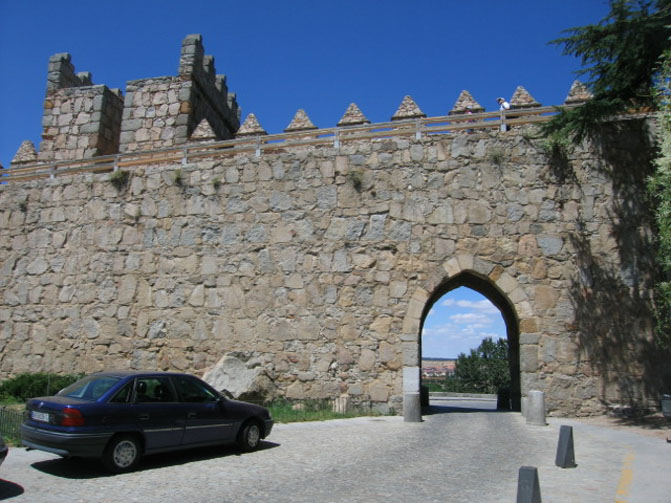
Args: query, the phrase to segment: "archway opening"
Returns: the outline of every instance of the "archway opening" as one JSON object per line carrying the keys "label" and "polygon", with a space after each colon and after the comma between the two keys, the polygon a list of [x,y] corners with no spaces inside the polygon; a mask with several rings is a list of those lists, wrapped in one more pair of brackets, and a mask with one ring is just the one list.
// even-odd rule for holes
{"label": "archway opening", "polygon": [[[511,303],[489,280],[471,273],[465,272],[451,278],[440,285],[426,303],[421,319],[420,360],[422,364],[420,379],[425,390],[431,382],[441,381],[440,374],[452,374],[457,356],[462,353],[471,359],[471,350],[479,349],[476,354],[506,353],[505,343],[497,343],[498,339],[507,340],[507,365],[509,384],[490,391],[498,393],[498,404],[500,408],[520,409],[519,331],[517,318]],[[490,379],[489,388],[502,381],[500,373],[506,370],[499,367],[491,369],[491,375],[483,376]],[[459,381],[448,377],[444,382],[455,384]],[[482,342],[488,337],[491,342]],[[493,373],[499,372],[498,379]]]}

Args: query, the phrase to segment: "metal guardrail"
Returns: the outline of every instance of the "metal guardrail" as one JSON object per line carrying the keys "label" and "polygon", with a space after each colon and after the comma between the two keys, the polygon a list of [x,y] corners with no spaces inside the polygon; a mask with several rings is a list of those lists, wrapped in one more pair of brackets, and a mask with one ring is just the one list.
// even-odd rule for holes
{"label": "metal guardrail", "polygon": [[414,136],[417,140],[427,135],[443,134],[466,130],[499,129],[503,126],[511,126],[546,122],[561,108],[569,108],[570,106],[558,107],[543,107],[479,113],[467,115],[463,114],[402,120],[371,124],[311,130],[260,136],[253,136],[202,144],[189,144],[184,146],[103,156],[75,161],[63,161],[41,162],[23,166],[11,167],[2,171],[1,182],[19,182],[79,173],[111,172],[119,169],[151,164],[180,163],[184,165],[198,159],[224,157],[246,152],[254,152],[257,157],[266,152],[273,152],[293,147],[332,144],[334,148],[339,148],[345,142],[360,140],[406,136]]}
{"label": "metal guardrail", "polygon": [[0,407],[0,434],[4,439],[8,439],[16,441],[20,440],[20,426],[23,421],[23,413],[4,407]]}

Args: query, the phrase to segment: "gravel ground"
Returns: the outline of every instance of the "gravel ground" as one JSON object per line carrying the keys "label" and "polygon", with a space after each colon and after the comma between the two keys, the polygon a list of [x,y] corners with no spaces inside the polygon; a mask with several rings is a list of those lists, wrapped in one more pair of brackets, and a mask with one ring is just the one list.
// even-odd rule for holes
{"label": "gravel ground", "polygon": [[[232,448],[208,448],[145,458],[137,472],[110,477],[96,461],[65,460],[46,453],[14,448],[0,470],[0,498],[14,502],[47,503],[64,501],[94,503],[181,501],[191,503],[263,501],[300,503],[329,502],[512,502],[516,500],[518,471],[521,466],[538,466],[543,502],[613,502],[621,482],[624,464],[632,452],[637,456],[633,465],[635,483],[628,485],[629,494],[618,498],[626,503],[668,503],[671,490],[668,473],[671,468],[671,444],[650,437],[573,422],[577,468],[561,469],[554,466],[559,426],[567,423],[552,419],[547,427],[528,426],[520,414],[476,411],[439,406],[420,423],[404,423],[401,417],[379,417],[277,425],[261,450],[243,455]],[[660,477],[659,484],[645,494],[646,500],[636,499],[636,476],[645,472],[647,478]]]}

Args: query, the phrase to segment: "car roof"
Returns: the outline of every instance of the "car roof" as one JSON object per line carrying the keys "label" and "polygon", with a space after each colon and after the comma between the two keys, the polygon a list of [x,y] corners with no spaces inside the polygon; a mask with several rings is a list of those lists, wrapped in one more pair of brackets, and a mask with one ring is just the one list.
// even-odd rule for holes
{"label": "car roof", "polygon": [[105,371],[97,372],[91,375],[118,377],[123,378],[131,376],[192,376],[189,374],[178,372],[159,371],[143,370],[109,370]]}

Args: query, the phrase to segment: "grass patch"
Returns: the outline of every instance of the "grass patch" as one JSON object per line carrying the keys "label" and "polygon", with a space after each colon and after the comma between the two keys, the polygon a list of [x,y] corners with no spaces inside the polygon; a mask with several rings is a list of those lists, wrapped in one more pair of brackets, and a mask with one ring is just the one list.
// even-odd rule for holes
{"label": "grass patch", "polygon": [[280,423],[319,421],[367,416],[380,416],[384,414],[369,407],[363,406],[355,406],[344,412],[333,412],[333,401],[324,399],[326,400],[306,400],[299,402],[292,402],[285,400],[277,400],[265,406],[269,409],[274,421]]}
{"label": "grass patch", "polygon": [[363,187],[363,181],[364,175],[361,170],[353,170],[348,173],[347,177],[357,192],[361,192]]}

